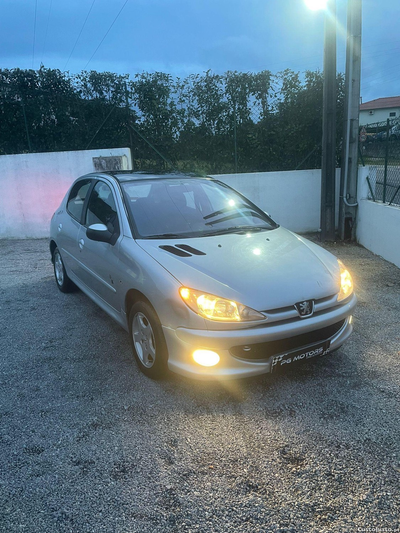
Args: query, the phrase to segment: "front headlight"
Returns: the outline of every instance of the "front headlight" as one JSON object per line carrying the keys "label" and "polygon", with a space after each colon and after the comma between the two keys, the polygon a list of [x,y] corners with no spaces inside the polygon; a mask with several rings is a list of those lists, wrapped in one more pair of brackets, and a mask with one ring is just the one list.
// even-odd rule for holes
{"label": "front headlight", "polygon": [[207,319],[222,321],[228,321],[232,322],[264,320],[266,317],[261,313],[234,301],[221,298],[217,296],[192,289],[182,287],[178,290],[183,300],[193,311]]}
{"label": "front headlight", "polygon": [[337,302],[345,299],[351,295],[353,291],[353,283],[352,278],[349,272],[344,265],[339,259],[338,261],[340,269],[340,291],[338,295]]}

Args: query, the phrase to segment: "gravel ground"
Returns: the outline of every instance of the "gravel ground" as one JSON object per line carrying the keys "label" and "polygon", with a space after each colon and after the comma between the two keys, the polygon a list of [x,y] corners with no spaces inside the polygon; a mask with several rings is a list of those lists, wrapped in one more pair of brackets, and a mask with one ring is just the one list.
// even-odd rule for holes
{"label": "gravel ground", "polygon": [[356,245],[334,244],[328,247],[353,271],[360,303],[355,312],[355,333],[345,346],[332,355],[279,375],[221,384],[198,382],[172,376],[162,382],[152,382],[139,372],[131,356],[127,334],[80,292],[65,295],[56,290],[46,240],[0,241],[0,531],[5,533],[22,532],[124,533],[133,532],[294,532],[399,531],[400,434],[399,413],[400,368],[400,269]]}

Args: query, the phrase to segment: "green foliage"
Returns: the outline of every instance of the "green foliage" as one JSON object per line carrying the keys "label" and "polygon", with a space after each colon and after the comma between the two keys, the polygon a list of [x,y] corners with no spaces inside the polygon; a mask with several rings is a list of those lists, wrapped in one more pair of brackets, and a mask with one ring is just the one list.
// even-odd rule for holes
{"label": "green foliage", "polygon": [[[176,168],[204,173],[275,170],[321,167],[322,109],[323,73],[307,71],[303,76],[288,69],[273,76],[268,70],[256,73],[230,71],[222,75],[208,71],[202,74],[194,74],[182,79],[161,72],[137,74],[133,80],[128,76],[107,72],[84,71],[75,76],[42,66],[39,70],[0,69],[0,154],[130,146],[135,168],[167,168],[169,159]],[[337,113],[338,161],[342,133],[344,86],[343,75],[337,77],[338,108]]]}
{"label": "green foliage", "polygon": [[[174,83],[172,77],[164,73],[156,72],[151,74],[147,73],[136,75],[136,80],[131,83],[132,97],[132,102],[136,107],[139,117],[135,125],[142,135],[158,150],[169,158],[174,158],[176,141],[179,131],[179,114],[174,96]],[[153,149],[140,137],[136,137],[133,153],[133,158],[144,159],[154,159],[155,154]]]}

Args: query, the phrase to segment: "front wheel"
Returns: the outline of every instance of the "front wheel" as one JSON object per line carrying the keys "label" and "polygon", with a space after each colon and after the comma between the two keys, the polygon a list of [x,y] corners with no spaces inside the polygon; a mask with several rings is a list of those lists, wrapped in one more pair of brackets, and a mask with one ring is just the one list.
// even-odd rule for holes
{"label": "front wheel", "polygon": [[129,316],[129,331],[132,350],[138,365],[141,371],[150,378],[157,379],[163,376],[167,371],[168,352],[160,321],[152,307],[144,302],[137,302],[132,307]]}
{"label": "front wheel", "polygon": [[58,248],[55,248],[53,255],[53,262],[55,279],[58,287],[61,292],[66,293],[74,291],[74,285],[66,273],[64,265]]}

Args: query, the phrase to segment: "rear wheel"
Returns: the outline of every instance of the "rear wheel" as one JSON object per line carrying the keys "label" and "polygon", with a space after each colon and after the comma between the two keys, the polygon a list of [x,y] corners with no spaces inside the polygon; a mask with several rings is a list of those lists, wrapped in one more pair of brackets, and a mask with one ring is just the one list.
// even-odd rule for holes
{"label": "rear wheel", "polygon": [[67,274],[58,248],[55,248],[53,255],[54,274],[57,285],[60,291],[64,293],[72,292],[74,288],[74,284],[70,279]]}
{"label": "rear wheel", "polygon": [[141,371],[150,378],[157,379],[166,374],[167,368],[168,352],[160,321],[152,307],[146,303],[141,301],[134,304],[131,309],[129,316],[129,327],[130,339],[134,356]]}

